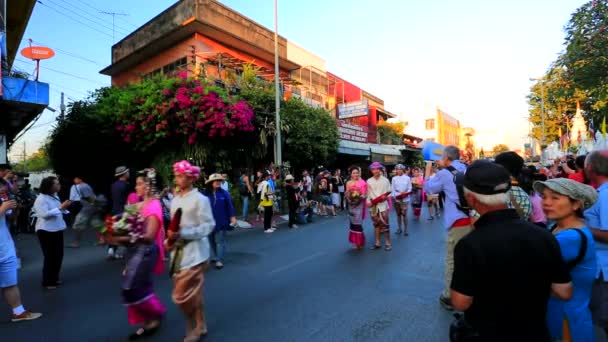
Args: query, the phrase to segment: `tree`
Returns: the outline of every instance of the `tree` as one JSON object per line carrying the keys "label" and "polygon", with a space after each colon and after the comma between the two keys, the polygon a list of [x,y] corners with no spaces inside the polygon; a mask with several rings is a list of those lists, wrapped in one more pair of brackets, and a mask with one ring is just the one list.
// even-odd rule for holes
{"label": "tree", "polygon": [[505,152],[510,151],[510,149],[507,145],[503,144],[499,144],[493,147],[493,153],[495,156],[501,153]]}
{"label": "tree", "polygon": [[403,144],[402,137],[405,127],[404,123],[389,123],[385,121],[379,122],[377,127],[378,129],[378,139],[381,143],[395,145]]}
{"label": "tree", "polygon": [[30,172],[37,172],[49,170],[51,169],[51,167],[49,159],[44,148],[39,148],[39,150],[26,159],[25,162],[20,162],[15,165],[15,170],[19,171]]}

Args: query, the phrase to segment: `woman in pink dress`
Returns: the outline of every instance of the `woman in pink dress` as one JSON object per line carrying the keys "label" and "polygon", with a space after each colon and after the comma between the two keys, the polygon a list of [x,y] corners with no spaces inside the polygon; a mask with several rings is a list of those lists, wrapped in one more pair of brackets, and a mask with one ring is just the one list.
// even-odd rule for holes
{"label": "woman in pink dress", "polygon": [[353,244],[355,249],[361,250],[365,244],[365,236],[363,230],[362,224],[365,217],[365,200],[367,192],[367,184],[361,177],[359,167],[351,167],[349,171],[351,175],[351,179],[347,183],[345,197],[348,203],[350,225],[349,242]]}
{"label": "woman in pink dress", "polygon": [[122,290],[123,302],[127,309],[128,319],[130,324],[142,326],[128,338],[134,340],[150,335],[156,332],[166,311],[164,306],[156,295],[153,288],[154,274],[161,274],[164,269],[164,254],[163,239],[164,233],[162,207],[156,196],[156,175],[154,169],[146,169],[138,174],[136,182],[136,192],[139,197],[143,198],[143,202],[136,204],[144,218],[145,234],[133,243],[130,236],[111,237],[112,242],[126,245],[126,266],[123,273]]}

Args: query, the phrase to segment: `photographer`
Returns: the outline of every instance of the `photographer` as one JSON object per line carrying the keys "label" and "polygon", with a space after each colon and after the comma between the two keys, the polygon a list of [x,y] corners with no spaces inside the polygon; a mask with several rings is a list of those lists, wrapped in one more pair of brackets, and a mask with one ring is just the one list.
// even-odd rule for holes
{"label": "photographer", "polygon": [[313,207],[317,204],[315,201],[310,201],[308,198],[308,191],[304,190],[300,194],[299,207],[297,213],[297,220],[299,224],[311,223],[314,213]]}

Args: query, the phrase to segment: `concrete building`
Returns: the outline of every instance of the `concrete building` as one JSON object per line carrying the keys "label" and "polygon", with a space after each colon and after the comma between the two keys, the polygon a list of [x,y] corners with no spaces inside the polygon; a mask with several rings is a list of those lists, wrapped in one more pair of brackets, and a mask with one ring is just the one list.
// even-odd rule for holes
{"label": "concrete building", "polygon": [[0,164],[7,164],[7,151],[22,130],[49,105],[49,84],[29,79],[24,75],[14,72],[13,65],[19,46],[35,4],[36,0],[24,0],[16,1],[0,0],[0,107]]}
{"label": "concrete building", "polygon": [[[176,3],[139,28],[112,47],[112,64],[100,72],[112,77],[112,85],[118,86],[139,81],[157,74],[169,75],[179,70],[187,71],[190,76],[202,76],[213,79],[220,85],[224,85],[241,74],[245,65],[250,64],[256,67],[259,77],[270,81],[274,79],[274,32],[214,0],[183,0]],[[371,158],[375,154],[382,156],[386,154],[395,157],[401,156],[397,149],[377,147],[377,122],[396,116],[384,109],[384,101],[357,86],[326,70],[326,63],[324,59],[279,36],[279,61],[281,86],[285,97],[297,97],[311,106],[328,110],[338,120],[341,134],[340,153]]]}

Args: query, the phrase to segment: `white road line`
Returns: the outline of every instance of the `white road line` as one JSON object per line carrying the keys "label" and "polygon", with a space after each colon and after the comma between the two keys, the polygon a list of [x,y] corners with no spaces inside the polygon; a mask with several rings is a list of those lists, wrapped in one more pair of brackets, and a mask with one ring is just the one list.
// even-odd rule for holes
{"label": "white road line", "polygon": [[270,272],[269,271],[269,275],[273,275],[280,272],[287,270],[301,264],[319,257],[326,254],[326,252],[318,252],[311,255],[293,262],[284,266],[278,268]]}

